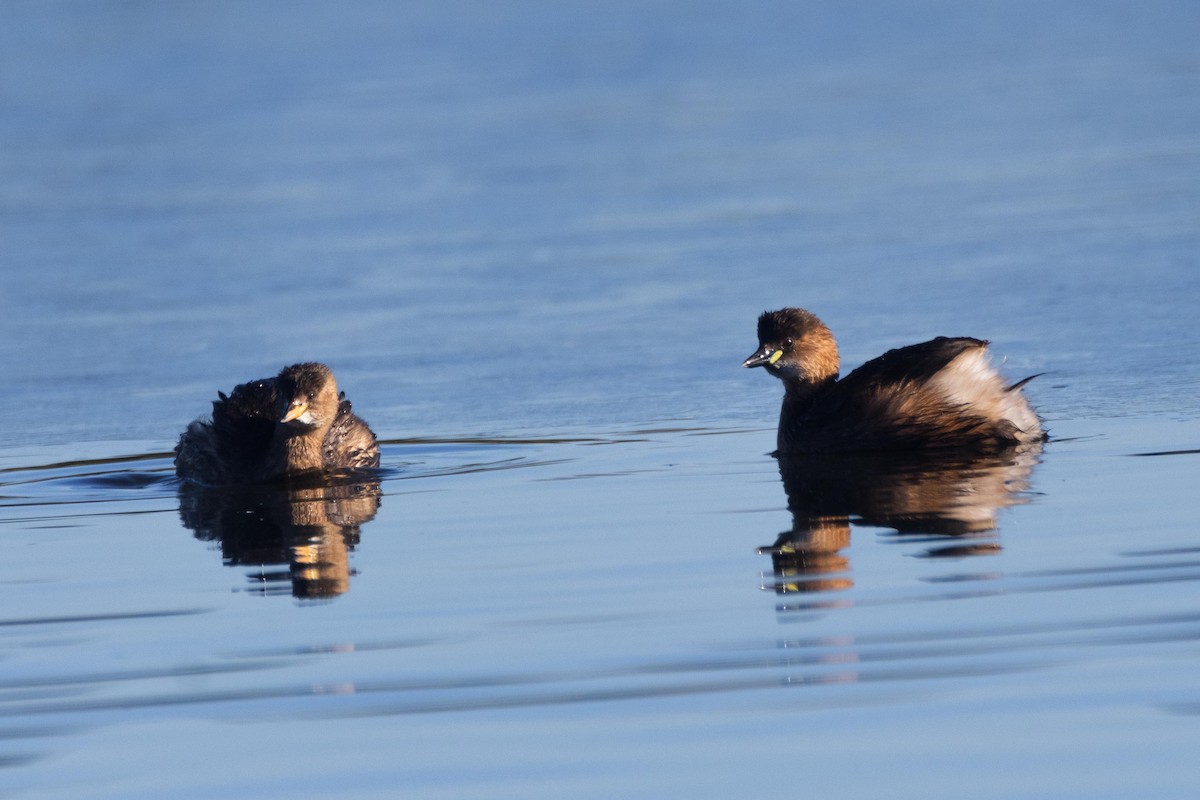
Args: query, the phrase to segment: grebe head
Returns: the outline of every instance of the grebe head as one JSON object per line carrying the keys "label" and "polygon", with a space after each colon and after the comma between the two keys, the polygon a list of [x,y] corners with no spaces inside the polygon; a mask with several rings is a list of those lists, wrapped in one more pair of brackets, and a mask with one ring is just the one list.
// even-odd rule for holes
{"label": "grebe head", "polygon": [[764,367],[767,371],[786,382],[816,383],[838,377],[839,357],[836,343],[831,332],[816,316],[801,308],[786,308],[781,310],[765,312],[758,319],[759,349],[742,363],[744,367]]}
{"label": "grebe head", "polygon": [[278,419],[280,423],[300,429],[310,429],[327,428],[335,418],[339,404],[339,393],[333,374],[325,365],[317,363],[302,363],[287,367],[278,375],[279,401],[280,405]]}

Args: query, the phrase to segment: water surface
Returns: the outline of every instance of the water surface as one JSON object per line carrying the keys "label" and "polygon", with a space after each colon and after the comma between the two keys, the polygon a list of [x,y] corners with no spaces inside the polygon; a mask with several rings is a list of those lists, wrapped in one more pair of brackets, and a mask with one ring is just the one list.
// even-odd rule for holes
{"label": "water surface", "polygon": [[[1191,765],[1200,730],[1200,554],[1190,510],[1200,455],[1200,336],[1194,323],[1200,255],[1200,16],[1191,4],[873,3],[847,10],[774,3],[215,5],[171,7],[69,2],[13,6],[0,27],[0,237],[0,359],[8,371],[0,413],[0,532],[7,556],[0,623],[0,787],[14,797],[396,796],[447,797],[730,797],[778,790],[860,797],[1195,797],[1200,777]],[[1043,452],[994,463],[781,465],[771,458],[780,387],[739,362],[753,350],[756,314],[786,304],[807,305],[831,324],[848,367],[895,346],[941,334],[986,336],[1008,376],[1043,373],[1028,389],[1054,436]],[[304,359],[323,359],[384,442],[382,469],[364,482],[311,491],[188,494],[173,477],[169,453],[179,432],[223,389]]]}

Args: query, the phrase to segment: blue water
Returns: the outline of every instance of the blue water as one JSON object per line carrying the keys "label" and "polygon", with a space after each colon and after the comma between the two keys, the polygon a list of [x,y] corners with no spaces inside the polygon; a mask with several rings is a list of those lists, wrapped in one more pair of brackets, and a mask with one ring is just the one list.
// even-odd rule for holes
{"label": "blue water", "polygon": [[[1190,513],[1200,456],[1200,54],[1200,10],[1189,3],[865,3],[850,8],[768,3],[150,4],[60,2],[11,5],[0,12],[0,365],[0,539],[6,554],[0,621],[0,791],[16,797],[395,797],[724,797],[786,792],[866,797],[1195,797],[1200,726],[1200,550]],[[781,305],[806,305],[833,328],[848,368],[889,348],[940,334],[986,336],[1008,376],[1043,373],[1027,390],[1054,436],[1043,453],[1012,464],[874,477],[889,498],[942,496],[921,518],[850,504],[815,526],[793,513],[772,450],[780,386],[739,364],[755,347],[755,315]],[[324,360],[383,441],[383,468],[358,499],[224,495],[213,507],[181,493],[168,456],[180,431],[221,391],[299,360]]]}

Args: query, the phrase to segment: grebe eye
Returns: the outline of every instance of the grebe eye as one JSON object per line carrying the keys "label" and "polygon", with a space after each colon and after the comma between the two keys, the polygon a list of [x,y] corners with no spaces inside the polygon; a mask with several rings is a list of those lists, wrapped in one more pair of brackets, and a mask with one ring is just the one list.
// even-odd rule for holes
{"label": "grebe eye", "polygon": [[315,392],[311,391],[307,393],[307,399],[311,401],[315,399]]}
{"label": "grebe eye", "polygon": [[783,349],[789,350],[793,347],[794,341],[792,337],[788,337],[784,339],[783,344]]}

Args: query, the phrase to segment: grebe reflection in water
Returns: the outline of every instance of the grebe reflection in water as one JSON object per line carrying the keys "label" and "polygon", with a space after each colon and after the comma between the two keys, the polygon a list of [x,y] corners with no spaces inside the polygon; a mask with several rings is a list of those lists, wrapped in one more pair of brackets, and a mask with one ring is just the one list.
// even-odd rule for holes
{"label": "grebe reflection in water", "polygon": [[782,532],[771,546],[759,550],[772,556],[775,590],[780,594],[848,589],[853,583],[850,561],[843,551],[850,545],[851,525],[891,528],[900,534],[934,536],[936,543],[925,552],[928,557],[996,554],[1001,549],[994,536],[1000,509],[1027,502],[1031,475],[1042,450],[1039,442],[997,453],[952,455],[923,453],[885,454],[779,455],[779,468],[793,522],[792,530]]}
{"label": "grebe reflection in water", "polygon": [[[219,542],[225,566],[253,567],[248,576],[257,591],[267,594],[286,592],[299,599],[330,599],[348,591],[353,573],[348,555],[359,543],[362,526],[374,518],[381,503],[380,478],[321,478],[308,481],[299,478],[284,485],[257,485],[213,488],[187,484],[180,488],[180,515],[183,523],[199,540]],[[279,565],[286,570],[272,570]]]}

